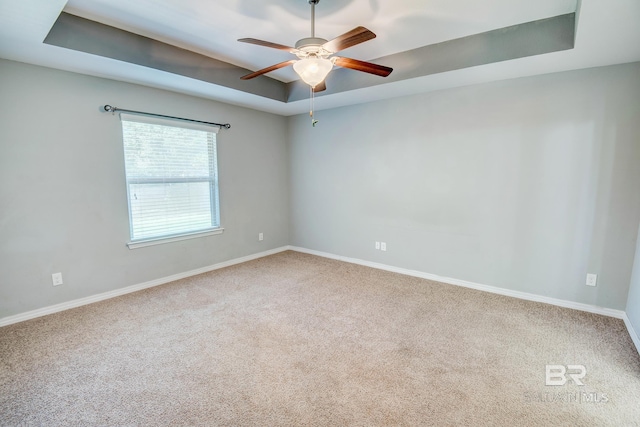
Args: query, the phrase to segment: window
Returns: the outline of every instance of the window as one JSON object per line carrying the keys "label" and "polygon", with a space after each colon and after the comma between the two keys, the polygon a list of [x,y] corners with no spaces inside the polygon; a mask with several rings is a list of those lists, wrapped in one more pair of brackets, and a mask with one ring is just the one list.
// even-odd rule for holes
{"label": "window", "polygon": [[214,234],[221,232],[219,215],[216,140],[217,128],[203,125],[136,115],[121,114],[122,123],[131,238],[130,248],[200,236],[204,233]]}

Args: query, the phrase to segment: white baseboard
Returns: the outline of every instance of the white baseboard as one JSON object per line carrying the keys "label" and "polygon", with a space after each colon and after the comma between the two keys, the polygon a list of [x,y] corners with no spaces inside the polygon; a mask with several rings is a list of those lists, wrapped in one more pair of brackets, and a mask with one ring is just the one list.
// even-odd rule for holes
{"label": "white baseboard", "polygon": [[633,342],[639,354],[640,354],[640,337],[630,321],[626,313],[625,313],[623,317],[625,324]]}
{"label": "white baseboard", "polygon": [[291,249],[287,246],[278,248],[222,262],[220,263],[181,273],[122,288],[107,292],[62,303],[38,309],[12,316],[0,318],[0,327],[24,321],[97,302],[171,282],[204,273],[226,267],[260,258]]}
{"label": "white baseboard", "polygon": [[401,268],[354,258],[346,257],[294,246],[290,246],[289,249],[295,251],[319,256],[388,271],[454,285],[526,300],[545,303],[562,307],[603,315],[620,319],[624,319],[627,315],[624,311],[564,300],[492,286],[480,284],[463,280],[445,277],[423,272]]}

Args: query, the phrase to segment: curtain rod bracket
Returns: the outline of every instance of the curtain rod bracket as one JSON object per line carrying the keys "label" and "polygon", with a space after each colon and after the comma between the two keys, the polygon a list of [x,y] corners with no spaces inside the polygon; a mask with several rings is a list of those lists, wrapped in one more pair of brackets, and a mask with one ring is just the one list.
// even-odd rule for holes
{"label": "curtain rod bracket", "polygon": [[204,124],[215,126],[218,126],[219,128],[230,129],[231,127],[230,123],[224,124],[216,123],[197,120],[164,115],[124,109],[118,108],[107,104],[103,106],[104,111],[109,112],[113,114],[117,111],[136,114],[158,117],[173,119]]}

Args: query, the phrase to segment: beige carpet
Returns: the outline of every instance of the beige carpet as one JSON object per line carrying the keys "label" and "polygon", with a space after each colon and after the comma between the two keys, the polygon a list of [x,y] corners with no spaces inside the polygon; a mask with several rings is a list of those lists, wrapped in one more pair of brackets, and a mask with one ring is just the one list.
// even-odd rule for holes
{"label": "beige carpet", "polygon": [[[287,252],[139,292],[0,329],[0,426],[36,425],[135,426],[173,425],[232,426],[320,425],[324,426],[513,425],[621,426],[640,425],[640,359],[621,320],[466,289],[293,252]],[[570,378],[564,386],[545,386],[546,364],[586,366],[585,386],[574,385]]]}

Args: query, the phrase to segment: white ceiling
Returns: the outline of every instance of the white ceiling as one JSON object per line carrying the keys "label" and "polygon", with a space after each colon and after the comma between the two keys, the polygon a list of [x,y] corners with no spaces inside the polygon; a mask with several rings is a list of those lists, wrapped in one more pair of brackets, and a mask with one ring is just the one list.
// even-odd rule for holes
{"label": "white ceiling", "polygon": [[[272,1],[240,0],[213,1],[205,0],[0,0],[0,57],[40,65],[177,91],[285,115],[303,113],[309,108],[306,100],[288,103],[268,99],[190,78],[42,43],[61,11],[67,12],[216,58],[251,70],[255,70],[293,58],[286,52],[237,42],[238,38],[251,37],[292,46],[298,39],[310,36],[310,7],[307,0],[276,0]],[[342,52],[341,55],[364,60],[370,60],[432,44],[523,23],[578,11],[576,44],[575,49],[469,68],[319,97],[316,101],[316,110],[483,82],[582,68],[640,61],[640,0],[407,0],[321,0],[316,9],[316,36],[331,39],[359,25],[364,26],[377,34],[377,38]],[[297,77],[290,67],[268,75],[282,81],[292,81]]]}

